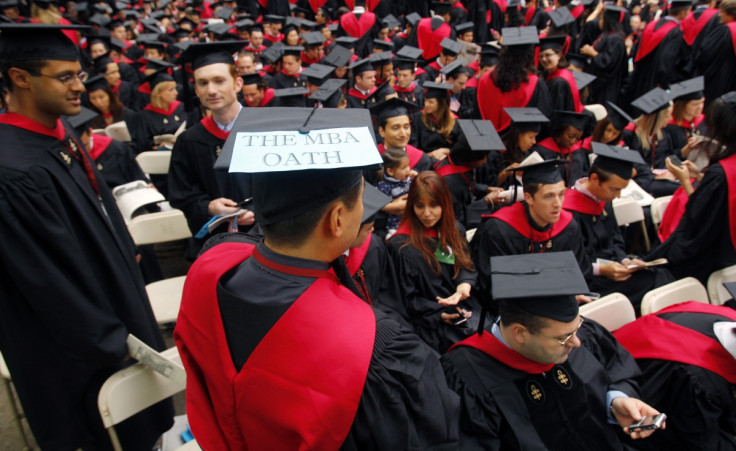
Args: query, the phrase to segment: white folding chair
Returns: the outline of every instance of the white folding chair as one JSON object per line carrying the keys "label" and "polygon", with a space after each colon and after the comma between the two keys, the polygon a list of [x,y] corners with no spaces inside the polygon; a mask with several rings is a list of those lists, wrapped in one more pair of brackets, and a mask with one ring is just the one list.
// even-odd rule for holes
{"label": "white folding chair", "polygon": [[590,104],[584,106],[585,110],[592,112],[595,117],[597,122],[603,119],[608,115],[606,108],[601,104]]}
{"label": "white folding chair", "polygon": [[635,199],[629,198],[614,199],[612,204],[617,223],[620,226],[627,226],[635,222],[640,222],[647,252],[651,247],[650,242],[646,228],[644,210]]}
{"label": "white folding chair", "polygon": [[713,272],[710,276],[707,282],[707,290],[711,303],[718,305],[722,305],[727,301],[733,297],[731,295],[722,284],[732,282],[736,282],[736,265]]}
{"label": "white folding chair", "polygon": [[705,303],[709,303],[708,293],[703,285],[696,279],[692,277],[687,277],[652,290],[645,294],[642,300],[641,307],[641,314],[644,315],[655,312],[665,307],[676,304],[689,301],[696,301]]}
{"label": "white folding chair", "polygon": [[471,242],[474,236],[477,231],[477,228],[472,228],[474,229],[467,230],[466,233],[466,240],[468,243]]}
{"label": "white folding chair", "polygon": [[611,332],[636,319],[634,308],[629,299],[624,295],[620,293],[612,293],[597,300],[580,306],[580,315],[594,320]]}
{"label": "white folding chair", "polygon": [[[185,377],[167,377],[155,371],[142,363],[137,363],[111,375],[102,386],[98,395],[98,407],[104,427],[108,430],[114,449],[121,450],[122,448],[114,426],[147,408],[175,394],[185,390]],[[161,356],[181,364],[177,348],[173,347],[162,352]],[[183,367],[176,370],[183,371]]]}
{"label": "white folding chair", "polygon": [[650,207],[650,210],[653,223],[656,229],[661,222],[665,211],[673,196],[669,195],[670,196],[666,196],[655,198],[655,199]]}
{"label": "white folding chair", "polygon": [[148,174],[168,174],[172,152],[164,150],[156,151],[144,151],[136,156],[136,160],[143,171]]}
{"label": "white folding chair", "polygon": [[16,399],[15,392],[10,372],[1,353],[0,354],[0,376],[4,383],[9,400],[14,419],[23,443],[24,445],[24,450],[28,450],[32,449],[29,439],[26,433],[22,422],[24,415],[21,407]]}
{"label": "white folding chair", "polygon": [[[185,239],[191,237],[191,233],[184,215],[182,211],[174,209],[169,211],[150,213],[134,217],[128,225],[128,229],[136,245],[142,245],[160,243]],[[180,276],[151,283],[145,286],[155,318],[159,324],[168,324],[176,321],[181,301],[184,283],[186,276]]]}

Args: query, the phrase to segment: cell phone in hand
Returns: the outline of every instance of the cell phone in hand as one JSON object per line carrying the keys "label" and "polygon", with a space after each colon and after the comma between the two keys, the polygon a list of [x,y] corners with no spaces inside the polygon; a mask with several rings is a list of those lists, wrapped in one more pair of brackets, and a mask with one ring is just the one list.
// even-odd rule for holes
{"label": "cell phone in hand", "polygon": [[651,416],[645,416],[639,421],[634,423],[629,426],[629,433],[645,431],[659,429],[664,423],[667,418],[666,414],[662,413],[653,417]]}
{"label": "cell phone in hand", "polygon": [[456,319],[453,323],[455,325],[459,325],[467,321],[470,316],[470,312],[464,309],[461,309],[460,315],[462,315],[460,317]]}
{"label": "cell phone in hand", "polygon": [[682,166],[683,164],[683,162],[677,157],[673,155],[668,157],[672,163],[673,164],[676,166]]}

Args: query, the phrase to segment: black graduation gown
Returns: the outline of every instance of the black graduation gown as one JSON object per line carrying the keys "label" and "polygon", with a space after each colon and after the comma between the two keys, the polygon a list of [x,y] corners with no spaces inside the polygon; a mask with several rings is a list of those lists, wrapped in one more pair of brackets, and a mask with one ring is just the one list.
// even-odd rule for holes
{"label": "black graduation gown", "polygon": [[279,72],[272,77],[268,82],[270,87],[276,89],[281,89],[301,87],[306,87],[306,78],[300,74],[294,76],[288,75],[282,72]]}
{"label": "black graduation gown", "polygon": [[722,166],[717,163],[709,166],[697,190],[690,196],[683,216],[676,230],[663,244],[656,248],[646,257],[647,261],[663,257],[669,260],[668,268],[676,278],[691,276],[696,277],[705,285],[710,274],[714,271],[736,264],[736,250],[730,234],[727,180]]}
{"label": "black graduation gown", "polygon": [[[415,335],[404,332],[397,323],[378,310],[374,310],[376,314],[376,330],[374,348],[360,403],[350,431],[341,449],[347,450],[362,449],[456,449],[458,401],[456,396],[447,388],[435,353]],[[241,368],[247,358],[263,337],[301,294],[314,282],[314,278],[296,276],[265,269],[250,258],[222,278],[218,284],[218,299],[230,350],[237,368]],[[317,262],[276,254],[261,243],[258,247],[259,252],[271,261],[295,267],[311,269],[325,269]],[[333,320],[341,321],[346,319],[330,317],[329,312],[325,312],[326,324]]]}
{"label": "black graduation gown", "polygon": [[732,77],[736,70],[736,58],[731,33],[728,26],[721,25],[716,27],[709,33],[703,37],[702,43],[694,57],[695,73],[704,76],[704,92],[707,105],[725,93],[736,90],[736,77]]}
{"label": "black graduation gown", "polygon": [[[138,113],[126,107],[123,107],[122,114],[116,117],[113,117],[113,123],[124,121],[128,128],[130,134],[131,132],[131,138],[135,143],[135,138],[132,134],[137,121],[136,118],[137,114]],[[103,116],[102,115],[98,115],[90,121],[90,127],[94,129],[104,129],[107,125]]]}
{"label": "black graduation gown", "polygon": [[593,58],[587,68],[587,72],[598,77],[591,83],[589,103],[605,104],[608,100],[618,105],[619,94],[623,80],[628,73],[627,57],[624,39],[619,33],[610,33],[594,45],[595,50],[599,52],[597,56]]}
{"label": "black graduation gown", "polygon": [[640,373],[632,356],[618,344],[611,334],[593,320],[586,320],[578,332],[582,345],[571,352],[567,361],[542,374],[532,374],[511,367],[480,350],[466,346],[459,346],[442,356],[441,360],[449,386],[461,396],[461,416],[460,449],[469,450],[569,449],[621,450],[625,448],[617,436],[618,425],[607,424],[606,392],[612,390],[619,390],[633,397],[638,397],[638,386],[634,380]]}
{"label": "black graduation gown", "polygon": [[441,172],[445,166],[453,166],[449,157],[435,164],[434,170],[439,172],[445,180],[451,193],[455,218],[465,227],[469,229],[477,227],[481,221],[481,215],[490,213],[490,210],[485,202],[484,197],[487,193],[488,185],[477,183],[474,178],[472,170],[466,170],[460,173],[445,174]]}
{"label": "black graduation gown", "polygon": [[562,77],[557,77],[550,80],[546,80],[547,88],[549,92],[552,105],[555,110],[570,111],[576,111],[576,106],[573,99],[571,87],[569,83]]}
{"label": "black graduation gown", "polygon": [[459,132],[459,127],[456,122],[454,127],[450,134],[450,140],[446,139],[434,130],[427,128],[422,121],[422,111],[415,113],[412,117],[412,132],[410,140],[410,144],[426,152],[430,152],[439,148],[451,148],[453,143],[456,141],[456,137]]}
{"label": "black graduation gown", "polygon": [[400,98],[410,103],[412,103],[422,108],[424,104],[424,90],[419,84],[414,84],[414,89],[400,90],[396,84],[394,87],[394,89],[399,97]]}
{"label": "black graduation gown", "polygon": [[460,94],[455,95],[456,99],[460,102],[460,108],[455,112],[460,119],[480,119],[480,115],[477,109],[477,89],[472,87],[461,90]]}
{"label": "black graduation gown", "polygon": [[[101,172],[108,187],[111,189],[117,186],[136,180],[142,180],[148,182],[148,179],[135,160],[133,153],[129,146],[113,139],[107,146],[103,152],[94,159],[97,169]],[[93,143],[97,136],[93,134]]]}
{"label": "black graduation gown", "polygon": [[568,164],[557,167],[568,187],[572,187],[577,180],[588,175],[589,163],[588,153],[577,144],[574,146],[573,150],[564,155],[554,150],[555,147],[559,148],[550,137],[537,143],[530,149],[529,153],[537,151],[544,160],[560,159],[569,160]]}
{"label": "black graduation gown", "polygon": [[682,148],[686,146],[689,138],[696,134],[701,134],[705,127],[704,124],[697,127],[681,126],[671,122],[662,131],[663,138],[658,143],[654,157],[654,168],[666,168],[665,160],[670,156],[675,156],[683,161],[686,159],[682,154]]}
{"label": "black graduation gown", "polygon": [[[168,198],[172,206],[183,211],[189,225],[190,230],[194,236],[211,217],[208,211],[209,202],[220,197],[225,197],[238,202],[250,197],[250,186],[249,177],[244,174],[227,174],[214,171],[213,166],[225,142],[224,135],[219,137],[212,134],[200,123],[182,133],[174,146],[168,177],[169,194]],[[188,257],[196,257],[204,240],[193,239],[192,245],[187,251]],[[224,225],[219,231],[226,231]]]}
{"label": "black graduation gown", "polygon": [[[0,128],[0,246],[0,349],[13,377],[13,382],[36,440],[42,449],[109,448],[108,434],[102,427],[97,407],[98,390],[108,375],[134,362],[124,360],[129,355],[125,340],[130,332],[157,350],[162,350],[164,345],[152,312],[135,258],[134,247],[111,193],[97,170],[93,168],[100,186],[100,202],[79,162],[69,155],[56,138],[2,124]],[[173,407],[165,401],[117,428],[126,449],[150,449],[157,437],[172,425]]]}
{"label": "black graduation gown", "polygon": [[[601,259],[620,262],[627,257],[624,244],[624,238],[617,224],[611,203],[607,203],[600,215],[587,214],[571,209],[569,210],[573,215],[579,226],[588,260],[591,264]],[[619,282],[608,279],[602,276],[593,276],[591,271],[587,280],[590,290],[604,295],[619,292],[627,296],[638,314],[640,311],[641,299],[648,291],[675,280],[665,268],[652,268],[648,270],[641,270],[634,272],[628,280]]]}
{"label": "black graduation gown", "polygon": [[174,134],[182,123],[188,119],[183,103],[178,103],[176,107],[172,108],[167,114],[157,109],[152,110],[147,107],[141,110],[137,115],[137,119],[130,132],[133,139],[135,140],[138,152],[153,150],[154,146],[154,136],[169,134]]}
{"label": "black graduation gown", "polygon": [[121,80],[119,87],[118,85],[117,93],[121,103],[126,107],[134,110],[138,110],[144,105],[141,105],[141,97],[135,85],[125,80]]}
{"label": "black graduation gown", "polygon": [[[440,274],[436,274],[428,265],[420,251],[411,245],[403,246],[409,241],[406,235],[396,234],[388,240],[388,245],[394,259],[403,293],[403,298],[415,332],[436,351],[443,353],[453,344],[476,332],[481,309],[475,295],[477,276],[475,272],[462,270],[457,278],[453,278],[454,266],[440,262]],[[460,307],[474,312],[469,320],[459,325],[450,325],[442,321],[440,313],[457,313],[455,306],[442,306],[436,301],[436,297],[447,297],[456,292],[457,285],[463,282],[469,282],[473,287],[471,297],[459,303]],[[433,250],[437,245],[437,238],[429,238],[429,245]],[[465,230],[458,224],[461,233],[464,237]]]}

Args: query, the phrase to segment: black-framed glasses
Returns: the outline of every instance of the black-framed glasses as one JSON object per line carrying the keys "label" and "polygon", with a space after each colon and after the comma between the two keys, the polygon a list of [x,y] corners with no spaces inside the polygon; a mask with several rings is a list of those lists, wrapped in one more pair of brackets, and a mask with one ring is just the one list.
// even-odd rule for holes
{"label": "black-framed glasses", "polygon": [[538,333],[536,334],[543,337],[554,341],[558,343],[562,346],[564,347],[578,332],[583,323],[584,319],[585,318],[581,317],[580,322],[575,331],[573,332],[567,336],[562,340],[544,335],[544,334]]}
{"label": "black-framed glasses", "polygon": [[79,79],[83,83],[87,81],[89,77],[89,73],[85,71],[81,71],[76,74],[66,74],[58,76],[47,75],[39,72],[29,71],[28,72],[33,76],[37,76],[51,78],[55,79],[61,83],[66,86],[70,86],[74,83],[75,79]]}

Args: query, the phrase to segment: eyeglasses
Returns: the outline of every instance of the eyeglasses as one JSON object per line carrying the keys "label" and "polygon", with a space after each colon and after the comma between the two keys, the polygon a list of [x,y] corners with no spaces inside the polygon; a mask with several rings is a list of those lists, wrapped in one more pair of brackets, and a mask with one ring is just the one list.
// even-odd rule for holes
{"label": "eyeglasses", "polygon": [[51,78],[55,79],[61,83],[66,86],[71,86],[77,78],[83,83],[87,81],[90,75],[85,71],[81,71],[76,74],[66,74],[58,76],[54,76],[43,74],[39,72],[29,71],[28,72],[33,76],[37,76]]}
{"label": "eyeglasses", "polygon": [[557,338],[549,337],[540,333],[536,334],[539,335],[543,337],[554,341],[558,343],[563,347],[567,344],[569,340],[573,338],[578,332],[583,323],[584,319],[583,320],[582,316],[580,322],[575,331],[570,334],[563,340],[561,340]]}

